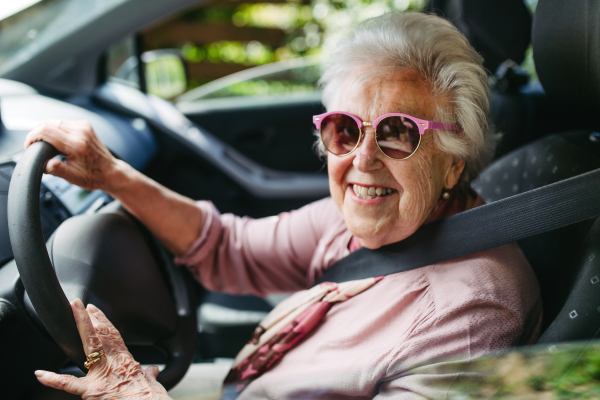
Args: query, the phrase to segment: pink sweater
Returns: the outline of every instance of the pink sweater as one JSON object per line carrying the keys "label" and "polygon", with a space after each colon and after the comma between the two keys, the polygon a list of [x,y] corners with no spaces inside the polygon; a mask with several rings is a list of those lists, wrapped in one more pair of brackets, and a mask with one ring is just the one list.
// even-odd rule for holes
{"label": "pink sweater", "polygon": [[[533,343],[539,334],[542,311],[537,280],[517,244],[510,244],[449,261],[388,276],[364,293],[332,307],[320,326],[281,359],[280,363],[250,384],[240,398],[295,399],[299,398],[324,399],[353,398],[402,399],[445,398],[450,396],[459,373],[440,372],[438,359],[465,361],[502,348]],[[204,214],[205,220],[200,236],[176,262],[187,265],[201,283],[210,290],[239,294],[266,294],[298,291],[311,287],[328,267],[349,253],[348,246],[353,235],[347,230],[341,213],[329,197],[294,211],[263,219],[242,218],[229,214],[221,215],[210,202],[197,202]]]}

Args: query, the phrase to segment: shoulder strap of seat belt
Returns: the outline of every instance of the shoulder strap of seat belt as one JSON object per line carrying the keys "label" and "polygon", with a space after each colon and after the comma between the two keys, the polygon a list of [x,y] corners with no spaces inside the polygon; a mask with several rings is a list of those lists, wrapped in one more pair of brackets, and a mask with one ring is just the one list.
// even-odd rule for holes
{"label": "shoulder strap of seat belt", "polygon": [[495,247],[600,216],[600,168],[586,173],[469,210],[422,226],[411,236],[399,242],[384,246],[375,250],[363,248],[338,261],[327,270],[318,282],[341,282],[398,273],[449,260]]}

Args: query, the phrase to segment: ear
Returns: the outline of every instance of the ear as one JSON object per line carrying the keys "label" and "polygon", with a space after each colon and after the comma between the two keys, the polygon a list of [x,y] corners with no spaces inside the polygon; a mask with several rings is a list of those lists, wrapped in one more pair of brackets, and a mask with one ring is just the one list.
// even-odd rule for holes
{"label": "ear", "polygon": [[461,175],[464,169],[466,164],[464,160],[454,160],[451,165],[447,173],[444,185],[445,189],[448,190],[452,189],[458,182]]}

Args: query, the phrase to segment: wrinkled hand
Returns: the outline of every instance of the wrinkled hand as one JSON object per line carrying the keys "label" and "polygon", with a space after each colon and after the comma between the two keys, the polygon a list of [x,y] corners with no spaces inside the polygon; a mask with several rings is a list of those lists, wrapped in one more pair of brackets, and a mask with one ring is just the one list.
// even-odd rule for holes
{"label": "wrinkled hand", "polygon": [[79,378],[69,375],[61,375],[45,371],[36,371],[37,378],[44,385],[80,396],[85,400],[90,399],[96,400],[141,399],[169,399],[166,391],[156,380],[159,370],[156,366],[149,367],[144,371],[139,364],[135,361],[125,345],[118,331],[100,310],[91,304],[85,309],[83,303],[77,298],[71,305],[86,354],[90,354],[103,349],[106,355],[91,366],[86,377]]}
{"label": "wrinkled hand", "polygon": [[114,177],[118,162],[98,138],[88,121],[61,121],[55,120],[42,123],[28,134],[23,148],[27,149],[32,143],[43,140],[53,145],[57,150],[66,155],[66,163],[56,159],[49,160],[46,166],[46,173],[60,177],[86,190],[100,189],[109,191],[111,184],[115,181]]}

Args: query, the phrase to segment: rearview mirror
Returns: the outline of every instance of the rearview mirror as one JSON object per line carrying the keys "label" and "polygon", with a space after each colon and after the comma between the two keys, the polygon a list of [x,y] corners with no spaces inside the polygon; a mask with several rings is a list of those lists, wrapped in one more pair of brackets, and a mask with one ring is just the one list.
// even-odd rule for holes
{"label": "rearview mirror", "polygon": [[183,93],[187,90],[187,71],[182,57],[179,50],[155,50],[142,53],[142,60],[145,66],[146,88],[147,92],[165,99],[171,99]]}

